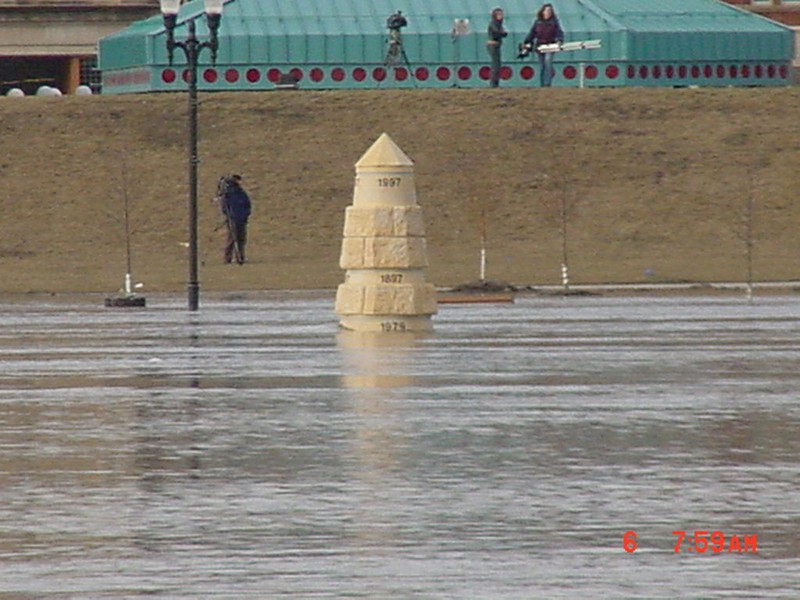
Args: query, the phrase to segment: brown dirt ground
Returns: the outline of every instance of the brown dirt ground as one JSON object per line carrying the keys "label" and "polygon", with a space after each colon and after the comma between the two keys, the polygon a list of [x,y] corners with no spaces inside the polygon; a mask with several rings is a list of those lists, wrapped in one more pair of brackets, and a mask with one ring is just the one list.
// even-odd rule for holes
{"label": "brown dirt ground", "polygon": [[[800,160],[800,88],[771,89],[448,90],[238,93],[203,94],[200,107],[200,281],[203,290],[329,289],[344,280],[338,264],[344,209],[351,202],[355,162],[380,134],[386,131],[415,162],[418,197],[426,217],[430,263],[427,279],[442,288],[478,278],[481,223],[485,217],[488,258],[487,277],[523,286],[559,283],[562,252],[561,207],[565,202],[570,271],[572,283],[745,281],[748,221],[752,230],[753,274],[756,282],[800,279],[800,202],[796,202]],[[134,279],[146,282],[145,292],[169,292],[185,289],[187,275],[187,95],[155,95],[0,99],[0,293],[117,292],[125,272],[124,197],[129,197]],[[231,171],[241,172],[254,202],[248,264],[241,267],[222,265],[220,219],[211,201],[218,176]],[[752,221],[746,217],[752,199]]]}

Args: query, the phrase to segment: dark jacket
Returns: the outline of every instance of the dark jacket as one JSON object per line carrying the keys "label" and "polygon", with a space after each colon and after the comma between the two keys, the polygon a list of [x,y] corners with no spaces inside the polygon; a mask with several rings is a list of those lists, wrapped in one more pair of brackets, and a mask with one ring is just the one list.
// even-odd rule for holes
{"label": "dark jacket", "polygon": [[530,44],[534,49],[538,46],[544,44],[550,44],[564,41],[564,35],[557,17],[552,17],[546,20],[537,19],[532,26],[530,31],[524,41],[524,44]]}
{"label": "dark jacket", "polygon": [[507,32],[503,28],[503,21],[501,20],[491,19],[488,28],[488,34],[489,40],[502,44],[503,38],[507,36]]}
{"label": "dark jacket", "polygon": [[239,224],[243,224],[247,222],[251,212],[251,203],[248,195],[236,182],[230,182],[223,198],[221,207],[223,214],[233,222]]}

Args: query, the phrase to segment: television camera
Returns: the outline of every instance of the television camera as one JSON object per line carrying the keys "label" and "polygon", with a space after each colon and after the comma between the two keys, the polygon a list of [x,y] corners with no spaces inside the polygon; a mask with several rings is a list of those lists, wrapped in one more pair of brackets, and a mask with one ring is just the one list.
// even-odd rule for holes
{"label": "television camera", "polygon": [[402,28],[408,25],[407,19],[403,15],[399,9],[397,12],[391,15],[387,19],[386,24],[387,28],[391,31],[398,31]]}

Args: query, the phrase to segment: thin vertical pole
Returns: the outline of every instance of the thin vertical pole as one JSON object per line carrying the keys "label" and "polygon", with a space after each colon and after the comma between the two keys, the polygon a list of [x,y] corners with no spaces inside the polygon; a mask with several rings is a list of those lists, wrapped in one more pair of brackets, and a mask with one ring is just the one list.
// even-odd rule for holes
{"label": "thin vertical pole", "polygon": [[480,262],[480,280],[481,282],[485,281],[486,271],[486,223],[485,210],[481,209],[481,225],[480,230],[481,243]]}
{"label": "thin vertical pole", "polygon": [[175,48],[179,48],[184,52],[187,62],[188,104],[189,132],[188,148],[189,210],[189,275],[187,285],[189,310],[194,311],[199,309],[198,245],[198,213],[197,208],[198,184],[197,177],[198,155],[198,137],[197,114],[198,110],[197,85],[198,57],[203,48],[210,48],[212,61],[215,62],[218,45],[217,35],[221,14],[217,13],[206,13],[210,34],[210,40],[202,43],[197,40],[195,22],[193,18],[187,21],[188,35],[186,40],[175,42],[174,32],[178,15],[164,13],[164,22],[168,37],[166,41],[170,64],[172,64],[173,52]]}
{"label": "thin vertical pole", "polygon": [[749,190],[746,214],[746,247],[747,269],[747,297],[748,301],[752,301],[753,291],[753,222],[754,200],[754,185],[752,173],[750,173],[749,180]]}
{"label": "thin vertical pole", "polygon": [[566,198],[562,192],[561,201],[561,227],[562,249],[562,263],[561,267],[562,277],[562,284],[566,292],[569,288],[568,265],[567,225],[567,209]]}
{"label": "thin vertical pole", "polygon": [[198,311],[199,303],[198,258],[198,245],[197,182],[198,146],[197,133],[197,66],[199,49],[195,33],[195,23],[191,19],[188,24],[189,30],[186,52],[188,65],[189,107],[189,252],[188,307],[190,311]]}
{"label": "thin vertical pole", "polygon": [[127,189],[127,158],[126,151],[123,149],[122,158],[122,186],[124,205],[124,222],[125,232],[126,254],[125,294],[128,296],[132,295],[131,275],[132,271],[131,244],[130,236],[131,237],[129,213],[129,199]]}

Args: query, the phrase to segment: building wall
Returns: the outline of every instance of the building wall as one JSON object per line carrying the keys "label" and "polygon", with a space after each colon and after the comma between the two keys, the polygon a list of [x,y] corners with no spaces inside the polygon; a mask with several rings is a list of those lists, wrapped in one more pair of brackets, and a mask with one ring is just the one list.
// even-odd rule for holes
{"label": "building wall", "polygon": [[97,43],[100,38],[125,28],[132,23],[159,12],[158,0],[0,0],[0,96],[16,86],[28,94],[34,93],[42,84],[56,87],[64,93],[72,93],[82,83],[93,85],[92,68],[96,60]]}

